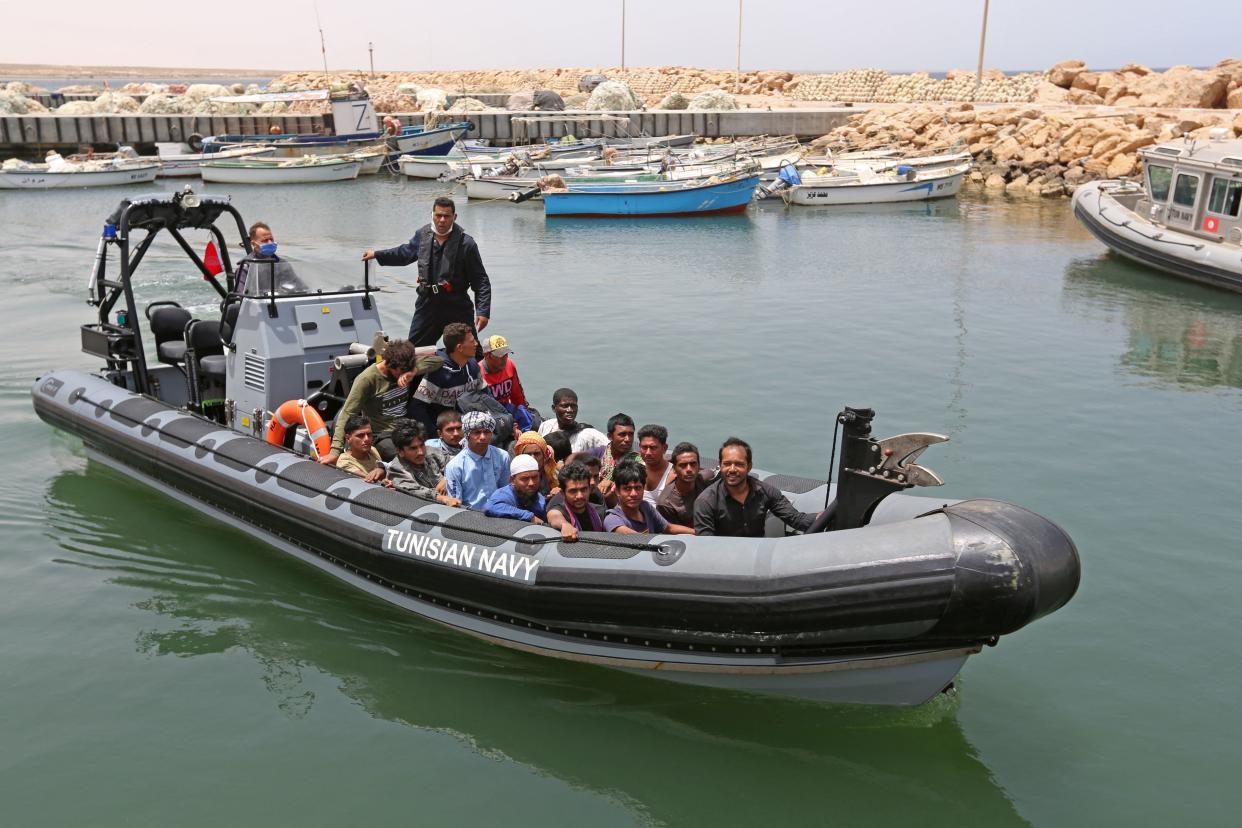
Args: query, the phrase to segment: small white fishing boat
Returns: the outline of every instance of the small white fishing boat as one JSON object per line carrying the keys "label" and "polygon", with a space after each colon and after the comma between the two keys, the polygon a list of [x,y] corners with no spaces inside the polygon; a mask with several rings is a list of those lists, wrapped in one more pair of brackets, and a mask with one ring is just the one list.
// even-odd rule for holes
{"label": "small white fishing boat", "polygon": [[826,175],[800,174],[781,178],[766,188],[760,188],[759,194],[777,192],[786,203],[806,206],[909,202],[957,196],[970,165],[962,164],[950,168],[919,171],[905,167],[879,171],[862,164],[852,168],[839,168]]}
{"label": "small white fishing boat", "polygon": [[118,158],[72,163],[55,154],[52,163],[30,163],[14,159],[7,159],[0,168],[0,189],[53,189],[110,186],[152,182],[160,170],[160,163],[138,159]]}
{"label": "small white fishing boat", "polygon": [[197,177],[201,175],[201,164],[205,161],[213,161],[244,158],[258,158],[271,157],[275,151],[274,147],[243,146],[210,154],[190,152],[187,144],[158,144],[157,149],[159,154],[155,156],[145,156],[145,160],[158,162],[160,166],[159,177]]}
{"label": "small white fishing boat", "polygon": [[389,154],[386,145],[382,143],[367,149],[360,150],[341,156],[334,156],[361,161],[359,175],[372,175],[377,174],[387,159]]}
{"label": "small white fishing boat", "polygon": [[356,179],[359,175],[363,161],[346,157],[307,156],[301,159],[249,159],[203,162],[202,175],[204,181],[214,183],[243,184],[272,184],[321,183]]}
{"label": "small white fishing boat", "polygon": [[434,180],[450,172],[449,163],[454,162],[467,162],[467,157],[462,154],[452,154],[435,156],[408,154],[400,156],[398,161],[400,172],[407,177]]}

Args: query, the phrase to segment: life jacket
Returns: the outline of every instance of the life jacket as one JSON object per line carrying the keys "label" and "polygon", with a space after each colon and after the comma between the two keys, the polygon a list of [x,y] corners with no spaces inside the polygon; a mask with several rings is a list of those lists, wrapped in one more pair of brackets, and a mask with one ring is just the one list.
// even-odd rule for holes
{"label": "life jacket", "polygon": [[438,285],[440,291],[446,290],[451,294],[465,297],[468,285],[456,266],[464,234],[460,227],[454,224],[447,239],[443,245],[436,273],[430,273],[432,252],[435,245],[435,235],[433,227],[430,223],[420,229],[419,233],[425,244],[420,244],[417,263],[419,285],[428,288]]}

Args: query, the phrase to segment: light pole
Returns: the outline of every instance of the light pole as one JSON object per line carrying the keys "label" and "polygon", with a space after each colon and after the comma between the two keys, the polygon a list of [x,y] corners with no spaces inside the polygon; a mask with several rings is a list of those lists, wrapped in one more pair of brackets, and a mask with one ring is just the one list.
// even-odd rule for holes
{"label": "light pole", "polygon": [[626,0],[622,0],[621,29],[621,68],[624,72],[625,66],[625,51],[626,7]]}
{"label": "light pole", "polygon": [[738,24],[737,47],[737,57],[735,73],[735,94],[740,93],[740,70],[741,54],[742,32],[743,6],[743,0],[739,0],[738,5]]}
{"label": "light pole", "polygon": [[977,99],[981,85],[986,37],[989,0],[984,0],[984,6],[982,22],[976,82],[973,97]]}
{"label": "light pole", "polygon": [[370,77],[373,79],[375,75],[374,67],[373,52],[373,42],[368,42],[368,49],[370,61]]}

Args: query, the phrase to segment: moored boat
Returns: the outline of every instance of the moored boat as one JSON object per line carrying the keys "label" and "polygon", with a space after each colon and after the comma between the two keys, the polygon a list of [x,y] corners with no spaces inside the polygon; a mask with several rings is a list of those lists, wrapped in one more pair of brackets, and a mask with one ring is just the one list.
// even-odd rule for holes
{"label": "moored boat", "polygon": [[337,157],[310,156],[297,160],[261,159],[244,159],[203,162],[201,175],[205,182],[237,184],[274,184],[319,183],[352,180],[359,176],[364,161],[349,156]]}
{"label": "moored boat", "polygon": [[138,159],[127,160],[53,164],[36,164],[7,161],[0,169],[0,189],[59,189],[110,186],[153,182],[160,170],[159,162]]}
{"label": "moored boat", "polygon": [[[970,170],[968,163],[957,166],[920,171],[899,166],[890,170],[877,171],[865,165],[837,170],[831,175],[799,174],[779,178],[769,192],[778,192],[786,203],[806,206],[896,203],[954,197],[959,193],[965,176]],[[759,195],[767,195],[762,188]]]}
{"label": "moored boat", "polygon": [[399,169],[402,174],[408,177],[435,180],[450,172],[450,162],[468,162],[465,155],[458,153],[450,153],[445,155],[432,155],[406,154],[399,157],[398,162]]}
{"label": "moored boat", "polygon": [[160,166],[158,177],[199,177],[201,173],[201,165],[203,161],[214,161],[243,158],[260,158],[271,157],[275,151],[273,147],[241,146],[209,154],[188,152],[164,151],[164,146],[159,146],[159,155],[148,159],[158,161]]}
{"label": "moored boat", "polygon": [[1075,190],[1072,203],[1075,216],[1097,239],[1119,255],[1174,276],[1234,291],[1242,291],[1242,140],[1213,140],[1205,142],[1177,141],[1138,150],[1144,166],[1142,182],[1109,180],[1088,183]]}
{"label": "moored boat", "polygon": [[545,190],[542,195],[546,216],[616,216],[639,217],[706,215],[740,212],[745,211],[759,183],[759,176],[753,172],[732,176],[672,182],[581,184],[564,191]]}

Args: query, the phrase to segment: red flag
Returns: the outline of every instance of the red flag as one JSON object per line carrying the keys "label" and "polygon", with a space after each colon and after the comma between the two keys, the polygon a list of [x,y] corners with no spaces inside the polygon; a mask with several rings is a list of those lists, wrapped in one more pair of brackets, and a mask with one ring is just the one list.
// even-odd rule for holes
{"label": "red flag", "polygon": [[223,272],[224,269],[216,247],[213,240],[209,240],[203,258],[205,267],[213,275],[217,275]]}

